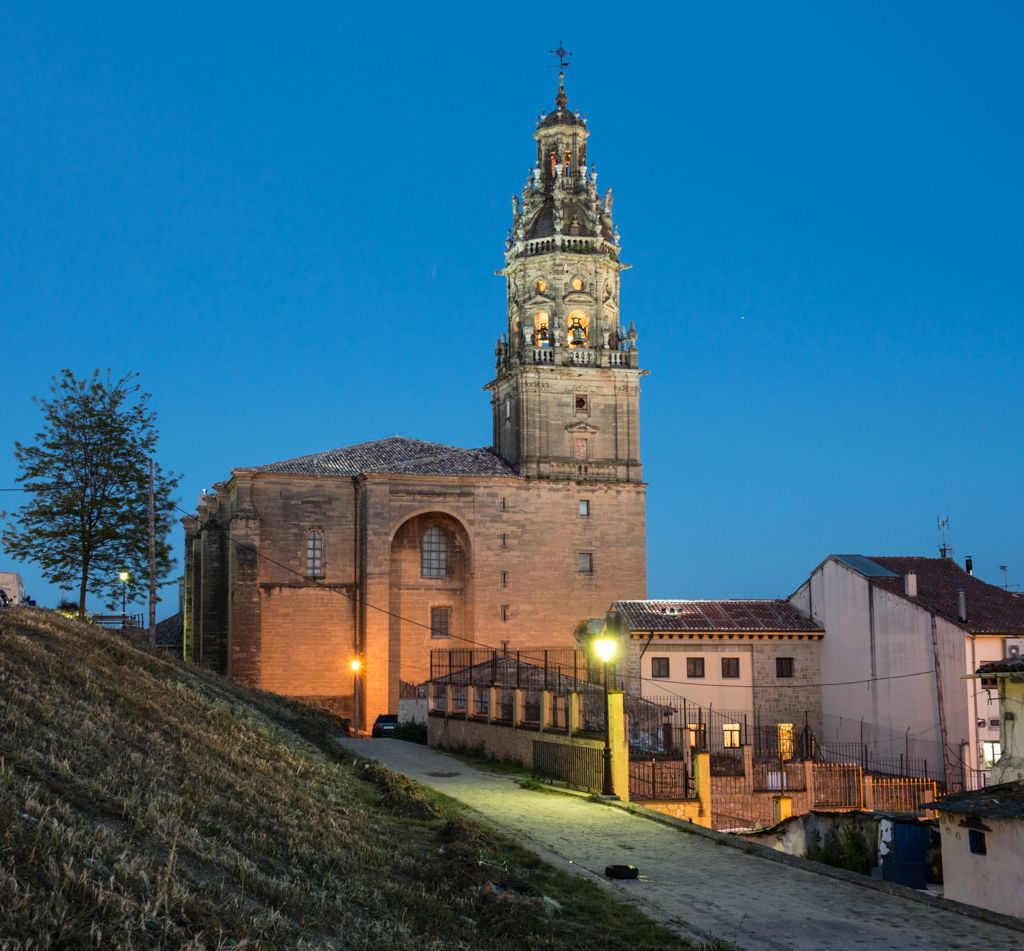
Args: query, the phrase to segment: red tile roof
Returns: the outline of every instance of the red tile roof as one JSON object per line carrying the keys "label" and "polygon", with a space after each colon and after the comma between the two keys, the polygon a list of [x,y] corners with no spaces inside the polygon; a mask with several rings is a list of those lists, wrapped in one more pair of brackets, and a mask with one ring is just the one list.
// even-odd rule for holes
{"label": "red tile roof", "polygon": [[[895,573],[896,577],[870,577],[868,582],[905,598],[975,634],[1024,634],[1024,596],[987,583],[968,573],[952,559],[896,556],[872,556],[870,560]],[[910,572],[917,573],[917,597],[908,597],[905,593],[905,575]],[[967,621],[958,620],[958,591],[965,590]]]}
{"label": "red tile roof", "polygon": [[365,473],[403,473],[407,474],[517,477],[517,473],[489,448],[465,449],[404,437],[396,436],[264,465],[238,468],[234,472],[277,473],[350,477]]}
{"label": "red tile roof", "polygon": [[614,602],[613,608],[619,612],[631,631],[699,632],[806,632],[823,633],[823,627],[785,600],[728,599],[724,600],[636,600]]}

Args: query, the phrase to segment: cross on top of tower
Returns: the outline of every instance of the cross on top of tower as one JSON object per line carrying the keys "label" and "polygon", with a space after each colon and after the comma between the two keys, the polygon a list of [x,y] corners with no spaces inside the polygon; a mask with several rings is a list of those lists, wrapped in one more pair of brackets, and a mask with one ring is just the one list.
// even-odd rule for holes
{"label": "cross on top of tower", "polygon": [[571,52],[565,49],[562,45],[562,41],[560,39],[558,49],[548,51],[553,55],[558,56],[559,60],[558,67],[559,65],[560,72],[562,72],[571,65],[566,59],[567,56],[572,56]]}
{"label": "cross on top of tower", "polygon": [[566,58],[572,53],[564,48],[560,39],[558,48],[549,52],[558,57],[559,79],[559,88],[556,98],[556,104],[559,109],[564,109],[568,101],[564,88],[564,70],[571,65]]}

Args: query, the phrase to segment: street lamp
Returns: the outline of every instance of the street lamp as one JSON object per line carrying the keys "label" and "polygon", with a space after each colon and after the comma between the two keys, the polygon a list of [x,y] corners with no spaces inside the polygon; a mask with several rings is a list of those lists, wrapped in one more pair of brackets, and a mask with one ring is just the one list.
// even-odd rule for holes
{"label": "street lamp", "polygon": [[127,584],[130,579],[130,574],[126,569],[119,572],[119,578],[122,583],[122,628],[126,627],[126,600]]}
{"label": "street lamp", "polygon": [[355,736],[358,737],[359,733],[359,677],[361,669],[361,662],[359,658],[355,658],[350,663],[350,667],[353,673],[354,693],[353,723]]}
{"label": "street lamp", "polygon": [[592,642],[595,652],[602,663],[605,706],[604,727],[604,771],[602,795],[612,797],[616,796],[612,774],[612,759],[610,737],[610,701],[608,681],[608,663],[614,658],[617,648],[617,642],[615,638],[607,637],[601,637]]}

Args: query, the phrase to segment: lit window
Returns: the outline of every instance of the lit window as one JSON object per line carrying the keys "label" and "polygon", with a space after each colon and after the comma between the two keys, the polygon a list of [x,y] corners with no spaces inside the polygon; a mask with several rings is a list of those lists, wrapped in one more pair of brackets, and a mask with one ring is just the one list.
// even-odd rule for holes
{"label": "lit window", "polygon": [[535,283],[535,287],[538,292],[542,292],[546,290],[547,285],[546,280],[542,279],[538,279]]}
{"label": "lit window", "polygon": [[974,854],[983,855],[987,854],[986,838],[984,832],[972,829],[968,831],[968,837],[969,851]]}
{"label": "lit window", "polygon": [[589,552],[578,552],[578,572],[585,573],[593,573],[593,554]]}
{"label": "lit window", "polygon": [[707,748],[706,739],[706,724],[697,722],[699,723],[688,723],[687,727],[689,738],[689,742],[692,749],[703,750]]}
{"label": "lit window", "polygon": [[726,657],[722,658],[721,669],[723,679],[738,678],[740,675],[740,658],[734,658]]}
{"label": "lit window", "polygon": [[450,608],[446,606],[441,607],[431,607],[430,612],[431,637],[448,637],[450,634]]}
{"label": "lit window", "polygon": [[989,769],[998,761],[1001,755],[1001,743],[998,741],[987,741],[982,743],[983,758],[984,768]]}
{"label": "lit window", "polygon": [[778,749],[780,758],[787,759],[792,758],[795,748],[795,738],[794,725],[791,723],[780,723],[777,725],[778,737]]}
{"label": "lit window", "polygon": [[776,660],[776,678],[792,678],[794,675],[794,659],[790,657],[778,657]]}
{"label": "lit window", "polygon": [[724,748],[739,748],[741,744],[740,741],[740,723],[723,723],[723,744]]}
{"label": "lit window", "polygon": [[705,662],[703,657],[687,657],[686,662],[687,678],[704,678],[705,674]]}
{"label": "lit window", "polygon": [[320,531],[309,531],[306,538],[306,573],[308,577],[323,577],[323,537]]}
{"label": "lit window", "polygon": [[669,664],[670,658],[666,657],[652,657],[651,674],[652,678],[669,678]]}
{"label": "lit window", "polygon": [[578,277],[572,278],[571,285],[572,289],[576,291],[583,291],[584,283],[582,279]]}
{"label": "lit window", "polygon": [[425,578],[448,578],[448,540],[446,536],[439,528],[431,527],[424,532],[421,545],[421,576]]}
{"label": "lit window", "polygon": [[589,500],[579,500],[578,507],[578,514],[587,518],[590,514],[590,504]]}

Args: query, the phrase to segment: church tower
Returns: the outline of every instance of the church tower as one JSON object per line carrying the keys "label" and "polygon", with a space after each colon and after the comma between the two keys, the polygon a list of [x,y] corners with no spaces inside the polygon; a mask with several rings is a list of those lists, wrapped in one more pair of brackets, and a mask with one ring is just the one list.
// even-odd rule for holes
{"label": "church tower", "polygon": [[512,196],[513,225],[506,240],[504,275],[507,283],[507,330],[498,341],[496,377],[491,383],[494,451],[526,478],[583,482],[642,483],[639,449],[639,378],[648,371],[639,369],[635,324],[624,326],[619,311],[619,273],[628,267],[620,262],[619,235],[612,217],[612,190],[599,197],[596,168],[588,165],[586,120],[567,107],[562,61],[554,110],[540,117],[535,131],[536,159],[520,195]]}

